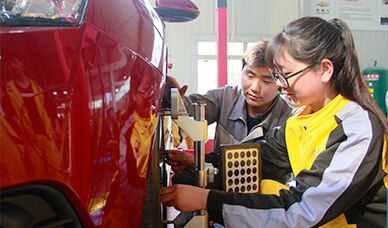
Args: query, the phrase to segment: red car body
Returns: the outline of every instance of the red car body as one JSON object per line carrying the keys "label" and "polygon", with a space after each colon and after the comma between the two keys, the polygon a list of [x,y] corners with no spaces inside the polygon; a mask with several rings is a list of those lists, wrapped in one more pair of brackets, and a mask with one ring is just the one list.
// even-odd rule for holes
{"label": "red car body", "polygon": [[[3,13],[0,30],[1,52],[1,182],[1,227],[51,224],[56,222],[64,227],[141,227],[152,150],[156,147],[154,140],[162,98],[167,64],[164,36],[165,26],[147,0],[89,0],[85,6],[79,6],[77,20],[57,21],[56,15],[46,19],[32,14],[24,14],[30,22],[18,21],[8,24]],[[59,1],[34,1],[39,3]]]}

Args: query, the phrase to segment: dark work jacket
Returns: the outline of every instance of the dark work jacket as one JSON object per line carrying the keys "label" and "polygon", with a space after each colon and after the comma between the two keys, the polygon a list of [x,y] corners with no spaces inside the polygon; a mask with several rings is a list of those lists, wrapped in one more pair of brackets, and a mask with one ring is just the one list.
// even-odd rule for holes
{"label": "dark work jacket", "polygon": [[208,91],[205,95],[195,94],[190,95],[184,98],[186,109],[191,117],[193,114],[193,108],[192,103],[200,101],[205,102],[205,117],[209,125],[215,122],[217,123],[214,142],[213,152],[209,154],[206,154],[205,161],[212,164],[216,167],[220,166],[220,162],[219,148],[221,144],[227,144],[252,143],[262,138],[268,130],[281,125],[293,114],[294,109],[279,95],[275,98],[273,103],[267,112],[263,114],[263,118],[261,122],[252,128],[250,132],[248,132],[247,118],[247,105],[241,86],[224,86],[224,87]]}

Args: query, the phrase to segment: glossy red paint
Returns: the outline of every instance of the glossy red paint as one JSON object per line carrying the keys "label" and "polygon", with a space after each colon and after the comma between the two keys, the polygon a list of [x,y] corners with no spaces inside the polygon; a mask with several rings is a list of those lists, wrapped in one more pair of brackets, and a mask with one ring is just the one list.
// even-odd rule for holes
{"label": "glossy red paint", "polygon": [[[164,41],[164,25],[147,1],[127,0],[89,0],[82,25],[76,26],[46,26],[0,27],[1,53],[1,191],[11,191],[15,187],[33,184],[41,184],[51,186],[57,189],[67,197],[85,227],[93,226],[98,227],[140,227],[147,185],[148,169],[151,159],[152,145],[162,98],[166,69],[166,49]],[[15,76],[18,71],[24,71],[24,76]],[[23,96],[17,93],[26,88]],[[14,58],[16,63],[10,64]]]}
{"label": "glossy red paint", "polygon": [[156,6],[155,8],[162,19],[163,21],[168,22],[186,22],[195,20],[199,15],[200,11],[196,4],[190,0],[156,0]]}
{"label": "glossy red paint", "polygon": [[156,0],[156,6],[167,8],[176,9],[180,10],[189,11],[196,14],[199,14],[200,12],[199,8],[197,7],[195,3],[194,3],[190,0]]}

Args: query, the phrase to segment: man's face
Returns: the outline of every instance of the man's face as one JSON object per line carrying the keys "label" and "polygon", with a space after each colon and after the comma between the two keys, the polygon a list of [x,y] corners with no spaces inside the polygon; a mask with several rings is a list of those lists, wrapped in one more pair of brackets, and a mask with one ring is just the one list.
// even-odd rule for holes
{"label": "man's face", "polygon": [[255,114],[264,112],[271,106],[273,99],[277,96],[278,92],[278,87],[271,77],[269,73],[269,68],[265,67],[254,67],[245,65],[242,71],[241,83],[245,99],[248,105],[248,110],[254,110]]}
{"label": "man's face", "polygon": [[14,57],[6,62],[6,69],[11,73],[14,75],[22,75],[24,73],[23,69],[23,65],[22,61],[18,58]]}

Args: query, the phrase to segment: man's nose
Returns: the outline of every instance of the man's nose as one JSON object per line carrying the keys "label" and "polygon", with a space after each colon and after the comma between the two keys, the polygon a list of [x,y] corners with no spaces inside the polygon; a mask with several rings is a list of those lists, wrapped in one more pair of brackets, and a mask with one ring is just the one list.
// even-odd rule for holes
{"label": "man's nose", "polygon": [[260,92],[261,89],[261,85],[260,80],[256,79],[255,78],[252,82],[251,86],[251,90],[255,91],[256,92]]}

